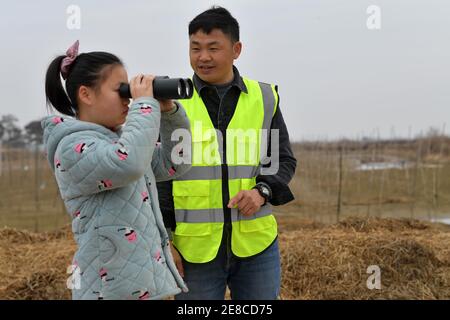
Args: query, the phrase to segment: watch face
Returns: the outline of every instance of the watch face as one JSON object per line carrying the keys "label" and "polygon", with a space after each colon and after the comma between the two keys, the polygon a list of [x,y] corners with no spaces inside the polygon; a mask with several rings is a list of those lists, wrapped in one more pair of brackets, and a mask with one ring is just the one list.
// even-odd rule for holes
{"label": "watch face", "polygon": [[270,195],[269,191],[266,187],[262,186],[261,189],[262,193],[266,196],[268,197]]}

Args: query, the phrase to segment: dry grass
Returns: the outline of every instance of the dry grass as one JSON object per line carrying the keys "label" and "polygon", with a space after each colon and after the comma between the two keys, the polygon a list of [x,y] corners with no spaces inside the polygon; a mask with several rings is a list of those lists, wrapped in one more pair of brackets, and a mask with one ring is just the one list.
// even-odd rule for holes
{"label": "dry grass", "polygon": [[[450,240],[450,227],[427,224],[415,220],[375,219],[366,220],[353,217],[333,226],[287,232],[280,235],[283,274],[282,291],[282,298],[287,299],[450,299],[450,251],[448,247]],[[378,265],[381,270],[381,290],[368,290],[366,283],[369,276],[366,272],[369,265]]]}
{"label": "dry grass", "polygon": [[[442,225],[424,223],[415,220],[377,219],[368,220],[357,218],[347,219],[338,224],[327,226],[310,220],[291,217],[279,218],[282,264],[282,280],[281,299],[450,299],[450,228]],[[76,247],[68,226],[56,232],[46,233],[32,233],[7,228],[0,231],[0,299],[70,299],[70,291],[65,288],[66,280],[69,276],[66,271]],[[366,271],[369,265],[378,265],[381,269],[382,290],[369,290],[366,286],[368,275]]]}
{"label": "dry grass", "polygon": [[66,273],[67,267],[70,265],[72,257],[76,249],[76,246],[73,240],[70,229],[67,227],[55,232],[38,234],[20,230],[6,228],[0,231],[0,299],[71,299],[71,292],[65,288],[66,280],[70,275]]}

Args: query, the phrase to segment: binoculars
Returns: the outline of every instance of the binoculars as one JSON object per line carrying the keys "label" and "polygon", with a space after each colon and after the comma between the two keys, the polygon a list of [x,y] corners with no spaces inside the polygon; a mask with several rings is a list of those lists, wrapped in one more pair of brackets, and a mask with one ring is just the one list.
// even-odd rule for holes
{"label": "binoculars", "polygon": [[[193,84],[190,79],[176,78],[172,78],[172,79],[167,76],[157,76],[153,81],[153,95],[155,99],[188,99],[192,97],[193,93]],[[120,97],[129,99],[132,98],[130,89],[130,85],[127,83],[121,83],[119,89],[119,93]]]}

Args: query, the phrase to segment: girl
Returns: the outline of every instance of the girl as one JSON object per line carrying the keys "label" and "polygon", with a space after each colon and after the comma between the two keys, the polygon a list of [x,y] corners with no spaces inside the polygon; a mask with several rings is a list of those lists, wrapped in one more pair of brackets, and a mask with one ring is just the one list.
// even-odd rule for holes
{"label": "girl", "polygon": [[[168,180],[180,176],[191,167],[186,164],[174,165],[169,154],[176,144],[170,140],[171,132],[177,128],[189,129],[189,123],[184,110],[179,104],[171,101],[158,101],[153,98],[152,76],[142,75],[132,78],[130,85],[134,100],[129,109],[129,100],[120,97],[118,91],[120,83],[129,81],[121,59],[107,52],[91,52],[78,55],[78,40],[64,55],[53,60],[47,70],[45,87],[47,102],[57,110],[69,117],[49,116],[43,120],[44,138],[49,162],[54,171],[61,195],[67,209],[72,218],[72,228],[78,249],[74,256],[72,280],[74,284],[72,294],[73,299],[161,299],[178,293],[187,289],[175,265],[170,251],[168,235],[164,226],[159,206],[155,181]],[[162,144],[156,143],[160,133]],[[65,79],[65,91],[60,78]]]}

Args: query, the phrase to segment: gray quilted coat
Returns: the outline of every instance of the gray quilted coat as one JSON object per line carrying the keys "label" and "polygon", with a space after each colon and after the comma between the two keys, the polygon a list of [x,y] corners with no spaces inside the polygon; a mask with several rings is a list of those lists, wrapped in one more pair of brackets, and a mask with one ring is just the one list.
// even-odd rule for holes
{"label": "gray quilted coat", "polygon": [[[78,248],[73,260],[73,284],[72,299],[161,299],[188,290],[174,264],[160,210],[155,182],[177,178],[191,168],[188,164],[174,165],[170,159],[171,150],[178,142],[171,142],[171,132],[177,128],[189,128],[189,122],[183,108],[178,105],[178,111],[171,114],[165,113],[161,114],[159,104],[155,99],[148,97],[135,100],[131,106],[124,126],[115,132],[99,125],[66,117],[50,116],[42,120],[47,155],[67,210],[72,218],[72,229]],[[156,141],[161,133],[161,144]]]}

